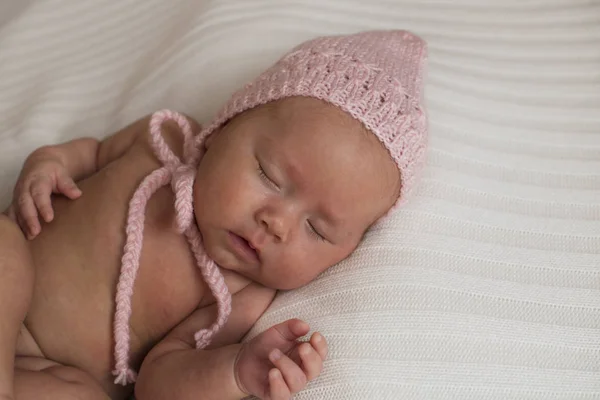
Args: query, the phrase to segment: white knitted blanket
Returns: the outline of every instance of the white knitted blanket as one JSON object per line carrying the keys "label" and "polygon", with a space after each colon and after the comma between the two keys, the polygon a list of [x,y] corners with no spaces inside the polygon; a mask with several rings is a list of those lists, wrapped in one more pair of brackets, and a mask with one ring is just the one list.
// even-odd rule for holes
{"label": "white knitted blanket", "polygon": [[430,58],[426,94],[431,126],[429,160],[414,202],[372,231],[354,255],[303,289],[281,294],[249,336],[289,317],[303,317],[330,340],[330,355],[322,375],[296,399],[517,400],[600,400],[600,0],[219,0],[141,0],[111,1],[23,0],[0,2],[0,206],[5,206],[21,162],[34,147],[83,135],[101,137],[147,113],[163,107],[184,111],[206,122],[228,95],[295,44],[318,35],[378,28],[413,29],[429,42]]}

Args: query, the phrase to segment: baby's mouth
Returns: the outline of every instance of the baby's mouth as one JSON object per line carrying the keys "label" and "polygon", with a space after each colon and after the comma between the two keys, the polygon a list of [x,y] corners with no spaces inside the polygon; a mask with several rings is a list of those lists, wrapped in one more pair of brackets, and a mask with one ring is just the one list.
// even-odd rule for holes
{"label": "baby's mouth", "polygon": [[236,254],[245,261],[249,263],[255,263],[260,262],[260,256],[258,251],[248,240],[243,237],[232,232],[229,232],[229,236],[232,247]]}

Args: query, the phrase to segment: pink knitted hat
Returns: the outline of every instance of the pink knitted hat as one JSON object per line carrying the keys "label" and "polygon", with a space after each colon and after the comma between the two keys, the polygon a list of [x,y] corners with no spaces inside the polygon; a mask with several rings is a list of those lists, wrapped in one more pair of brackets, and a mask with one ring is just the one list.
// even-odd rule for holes
{"label": "pink knitted hat", "polygon": [[266,71],[231,97],[212,122],[197,138],[200,142],[234,116],[262,104],[292,96],[314,97],[329,102],[351,115],[376,135],[387,149],[401,172],[402,185],[397,205],[404,203],[413,187],[424,160],[427,141],[427,122],[423,102],[423,81],[427,56],[427,45],[421,38],[407,31],[395,30],[391,31],[371,31],[342,36],[321,37],[301,44],[293,49]]}
{"label": "pink knitted hat", "polygon": [[[419,169],[423,162],[427,138],[427,123],[422,103],[422,90],[426,51],[425,41],[406,31],[373,31],[346,36],[321,37],[299,45],[256,79],[234,94],[210,125],[195,137],[186,118],[180,114],[165,110],[154,113],[150,122],[150,143],[163,166],[145,177],[130,200],[126,230],[126,240],[117,290],[114,327],[115,343],[115,383],[126,385],[135,381],[136,373],[129,367],[129,321],[132,311],[131,301],[142,248],[145,210],[149,198],[161,187],[170,183],[175,195],[176,222],[179,232],[186,236],[203,277],[217,301],[218,311],[217,319],[210,327],[199,330],[195,335],[197,349],[205,347],[225,324],[231,311],[231,297],[218,266],[204,252],[201,235],[194,220],[192,190],[198,164],[202,156],[202,142],[212,133],[236,115],[262,104],[292,96],[305,96],[318,98],[335,105],[361,122],[383,143],[401,172],[401,191],[396,206],[404,202],[413,186]],[[183,161],[169,149],[162,136],[161,125],[169,119],[177,122],[184,136]]]}

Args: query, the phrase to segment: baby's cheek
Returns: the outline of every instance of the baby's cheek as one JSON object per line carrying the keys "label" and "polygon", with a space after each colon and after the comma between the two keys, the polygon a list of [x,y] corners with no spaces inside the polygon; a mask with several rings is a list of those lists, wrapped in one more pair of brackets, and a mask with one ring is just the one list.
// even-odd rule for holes
{"label": "baby's cheek", "polygon": [[326,270],[341,259],[329,249],[322,248],[318,250],[317,246],[326,246],[319,242],[318,244],[312,244],[306,251],[302,251],[297,260],[299,261],[297,269],[298,278],[305,284],[313,280],[321,273]]}
{"label": "baby's cheek", "polygon": [[239,174],[223,182],[223,186],[220,195],[221,199],[219,199],[230,207],[241,206],[245,203],[253,201],[256,196],[256,191],[249,177],[245,174]]}
{"label": "baby's cheek", "polygon": [[213,193],[208,194],[214,196],[211,201],[220,212],[226,214],[226,218],[230,219],[234,218],[240,220],[236,222],[248,225],[246,219],[253,218],[254,215],[264,202],[264,196],[254,179],[246,174],[240,174],[221,181],[218,188]]}

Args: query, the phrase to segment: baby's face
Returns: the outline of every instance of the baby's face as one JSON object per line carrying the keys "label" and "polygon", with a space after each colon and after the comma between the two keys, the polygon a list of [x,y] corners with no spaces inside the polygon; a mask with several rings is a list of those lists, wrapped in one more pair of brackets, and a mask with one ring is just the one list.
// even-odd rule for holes
{"label": "baby's face", "polygon": [[196,218],[207,254],[221,267],[241,274],[266,286],[278,289],[292,289],[308,283],[324,270],[347,257],[356,247],[367,229],[395,203],[400,187],[399,172],[386,150],[373,134],[366,132],[361,124],[333,106],[316,99],[297,97],[274,102],[248,111],[236,117],[220,130],[209,137],[205,144],[206,152],[200,164],[194,187],[194,205]]}

